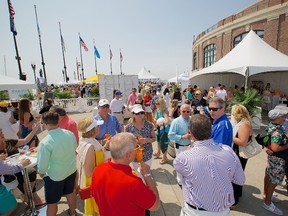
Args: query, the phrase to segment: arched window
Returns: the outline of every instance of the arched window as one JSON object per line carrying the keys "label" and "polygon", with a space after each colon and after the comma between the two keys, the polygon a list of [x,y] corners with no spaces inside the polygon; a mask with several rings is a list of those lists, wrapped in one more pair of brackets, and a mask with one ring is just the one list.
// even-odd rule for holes
{"label": "arched window", "polygon": [[211,44],[207,46],[204,49],[204,67],[207,67],[215,63],[216,61],[216,48],[215,44]]}
{"label": "arched window", "polygon": [[198,69],[197,62],[197,53],[196,51],[193,55],[193,66],[194,70],[197,70]]}
{"label": "arched window", "polygon": [[[244,38],[248,33],[249,32],[244,32],[246,33],[243,33],[235,37],[234,38],[233,44],[233,48],[237,46]],[[262,30],[253,30],[259,37],[263,39],[264,37],[264,31]]]}

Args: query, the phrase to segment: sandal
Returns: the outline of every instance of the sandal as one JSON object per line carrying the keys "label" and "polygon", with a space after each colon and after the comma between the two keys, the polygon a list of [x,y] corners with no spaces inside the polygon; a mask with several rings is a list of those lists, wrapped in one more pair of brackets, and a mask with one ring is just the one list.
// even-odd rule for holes
{"label": "sandal", "polygon": [[162,161],[161,159],[159,163],[162,165],[167,163],[167,159],[162,159]]}
{"label": "sandal", "polygon": [[269,211],[277,215],[284,215],[282,210],[281,210],[278,208],[271,202],[271,203],[272,204],[268,205],[264,203],[263,204],[263,208],[264,208]]}
{"label": "sandal", "polygon": [[155,158],[159,158],[161,153],[153,153],[153,155]]}

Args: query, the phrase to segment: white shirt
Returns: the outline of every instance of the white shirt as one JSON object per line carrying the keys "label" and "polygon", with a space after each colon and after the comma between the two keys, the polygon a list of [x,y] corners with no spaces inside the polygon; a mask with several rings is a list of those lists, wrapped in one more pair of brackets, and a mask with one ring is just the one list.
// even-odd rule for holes
{"label": "white shirt", "polygon": [[216,96],[221,98],[225,101],[227,100],[225,99],[227,95],[227,93],[225,89],[222,90],[220,89],[216,92]]}
{"label": "white shirt", "polygon": [[122,99],[117,100],[115,97],[111,102],[110,104],[110,108],[112,113],[122,112],[123,110],[124,103]]}

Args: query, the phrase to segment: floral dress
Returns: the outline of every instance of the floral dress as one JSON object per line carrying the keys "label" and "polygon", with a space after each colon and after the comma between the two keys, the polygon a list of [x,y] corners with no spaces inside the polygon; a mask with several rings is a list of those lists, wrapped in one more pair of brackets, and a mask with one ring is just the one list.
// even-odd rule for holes
{"label": "floral dress", "polygon": [[[268,175],[271,182],[271,183],[279,185],[283,183],[282,182],[286,172],[286,161],[282,158],[281,158],[274,154],[270,155],[268,155],[268,165],[266,169],[266,175]],[[284,131],[281,125],[273,124],[274,123],[269,123],[266,129],[268,135],[271,135],[271,143],[276,143],[279,145],[286,145],[287,143],[287,139],[285,135]],[[285,150],[287,153],[288,154],[287,150]]]}
{"label": "floral dress", "polygon": [[[151,133],[154,129],[154,125],[150,122],[146,120],[145,119],[144,126],[143,126],[140,131],[139,129],[135,127],[133,123],[128,124],[125,129],[126,131],[131,133],[137,138],[138,136],[142,136],[144,138],[151,138]],[[145,162],[151,159],[153,154],[153,150],[152,145],[151,143],[147,143],[142,146],[144,147],[143,154],[143,162]],[[137,162],[136,158],[134,162]]]}

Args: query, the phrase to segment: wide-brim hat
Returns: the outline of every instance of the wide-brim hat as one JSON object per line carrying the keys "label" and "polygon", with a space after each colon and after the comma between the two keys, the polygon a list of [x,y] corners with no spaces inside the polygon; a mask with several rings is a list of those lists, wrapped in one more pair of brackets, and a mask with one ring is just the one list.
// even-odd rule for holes
{"label": "wide-brim hat", "polygon": [[284,116],[288,114],[288,111],[287,110],[277,109],[272,109],[274,110],[270,110],[268,114],[269,119],[273,120],[280,117]]}

